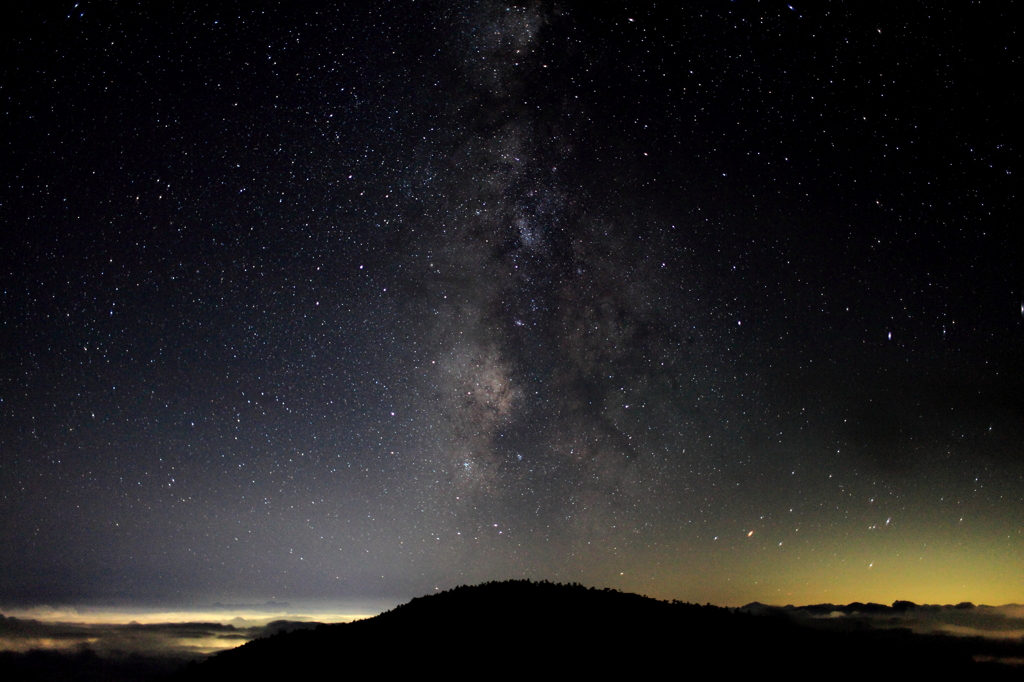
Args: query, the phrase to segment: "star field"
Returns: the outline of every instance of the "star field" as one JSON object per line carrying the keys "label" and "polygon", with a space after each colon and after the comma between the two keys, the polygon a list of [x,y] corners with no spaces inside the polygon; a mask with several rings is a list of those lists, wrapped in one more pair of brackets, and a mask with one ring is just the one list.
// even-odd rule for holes
{"label": "star field", "polygon": [[0,605],[58,603],[205,604],[224,600],[405,598],[465,583],[524,577],[609,586],[665,598],[724,604],[834,601],[1007,602],[1024,600],[1024,401],[1024,289],[1016,180],[1019,49],[1014,22],[995,5],[974,3],[950,10],[740,1],[686,5],[408,1],[358,5],[217,3],[204,7],[70,3],[64,10],[9,9],[3,51],[0,279]]}

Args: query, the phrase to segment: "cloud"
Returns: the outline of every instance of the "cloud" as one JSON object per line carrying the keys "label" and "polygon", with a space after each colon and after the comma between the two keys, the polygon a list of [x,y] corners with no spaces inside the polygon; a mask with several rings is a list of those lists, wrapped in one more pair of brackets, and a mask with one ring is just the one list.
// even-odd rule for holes
{"label": "cloud", "polygon": [[822,604],[797,607],[792,606],[778,607],[753,603],[740,609],[748,612],[783,614],[809,624],[831,622],[835,624],[845,624],[884,629],[903,628],[919,634],[942,634],[966,637],[979,637],[991,639],[1011,640],[1024,638],[1024,605],[1015,604],[991,606],[963,603],[956,605],[918,605],[911,602],[897,601],[891,606],[871,603],[867,604],[855,603],[847,605]]}
{"label": "cloud", "polygon": [[131,655],[168,657],[186,659],[202,657],[214,652],[238,646],[253,639],[286,631],[316,627],[320,623],[277,620],[261,625],[237,617],[233,623],[201,622],[147,623],[132,622],[125,624],[65,622],[48,622],[40,620],[0,616],[0,651],[19,653],[41,650],[69,653],[89,650],[104,658],[121,658]]}
{"label": "cloud", "polygon": [[972,656],[976,662],[1011,667],[1024,666],[1024,605],[978,606],[967,602],[955,605],[920,605],[905,601],[898,601],[891,605],[854,603],[847,605],[821,604],[798,607],[790,605],[783,607],[771,606],[755,603],[744,606],[739,610],[766,616],[781,616],[806,626],[832,631],[853,633],[871,630],[903,630],[911,632],[941,646],[959,649]]}

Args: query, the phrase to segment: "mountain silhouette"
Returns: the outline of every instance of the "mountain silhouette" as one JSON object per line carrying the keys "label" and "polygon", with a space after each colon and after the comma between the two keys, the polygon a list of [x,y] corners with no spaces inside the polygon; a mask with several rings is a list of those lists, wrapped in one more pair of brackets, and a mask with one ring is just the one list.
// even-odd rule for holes
{"label": "mountain silhouette", "polygon": [[825,629],[805,626],[776,611],[761,615],[712,606],[661,601],[629,593],[545,582],[507,581],[458,588],[420,598],[369,619],[296,631],[256,640],[184,668],[171,679],[179,682],[232,679],[278,680],[306,674],[331,679],[356,675],[424,675],[430,673],[492,679],[590,675],[673,676],[698,673],[763,674],[769,671],[845,678],[862,675],[888,678],[904,674],[936,674],[945,679],[961,675],[968,679],[991,678],[1018,672],[1006,667],[976,663],[964,638],[916,635],[905,629]]}

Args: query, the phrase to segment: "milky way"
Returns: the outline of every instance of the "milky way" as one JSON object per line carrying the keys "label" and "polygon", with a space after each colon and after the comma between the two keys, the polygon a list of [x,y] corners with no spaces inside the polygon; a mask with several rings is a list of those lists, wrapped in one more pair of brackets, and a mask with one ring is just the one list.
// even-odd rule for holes
{"label": "milky way", "polygon": [[998,9],[892,10],[887,14],[745,2],[679,8],[484,1],[385,3],[360,7],[133,8],[80,6],[71,14],[19,13],[4,51],[2,311],[0,389],[0,606],[61,603],[206,604],[221,600],[406,598],[463,583],[518,577],[580,582],[702,602],[1020,601],[1024,535],[1021,273],[1015,178],[1016,40]]}

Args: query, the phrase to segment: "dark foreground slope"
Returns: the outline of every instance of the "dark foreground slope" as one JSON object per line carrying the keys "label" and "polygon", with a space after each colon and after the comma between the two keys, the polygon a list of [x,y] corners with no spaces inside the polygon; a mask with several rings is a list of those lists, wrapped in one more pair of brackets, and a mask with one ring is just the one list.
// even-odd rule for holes
{"label": "dark foreground slope", "polygon": [[237,679],[286,679],[297,674],[332,679],[362,674],[423,674],[431,670],[453,675],[503,679],[521,675],[636,675],[713,671],[723,673],[762,673],[768,670],[846,678],[857,674],[886,678],[899,674],[936,673],[945,679],[962,674],[967,680],[997,675],[1001,671],[974,663],[968,650],[950,644],[951,640],[914,635],[907,631],[830,632],[805,627],[782,616],[759,616],[716,607],[663,602],[631,594],[547,583],[514,581],[459,588],[415,600],[371,619],[258,639],[181,671],[174,679],[181,681]]}

